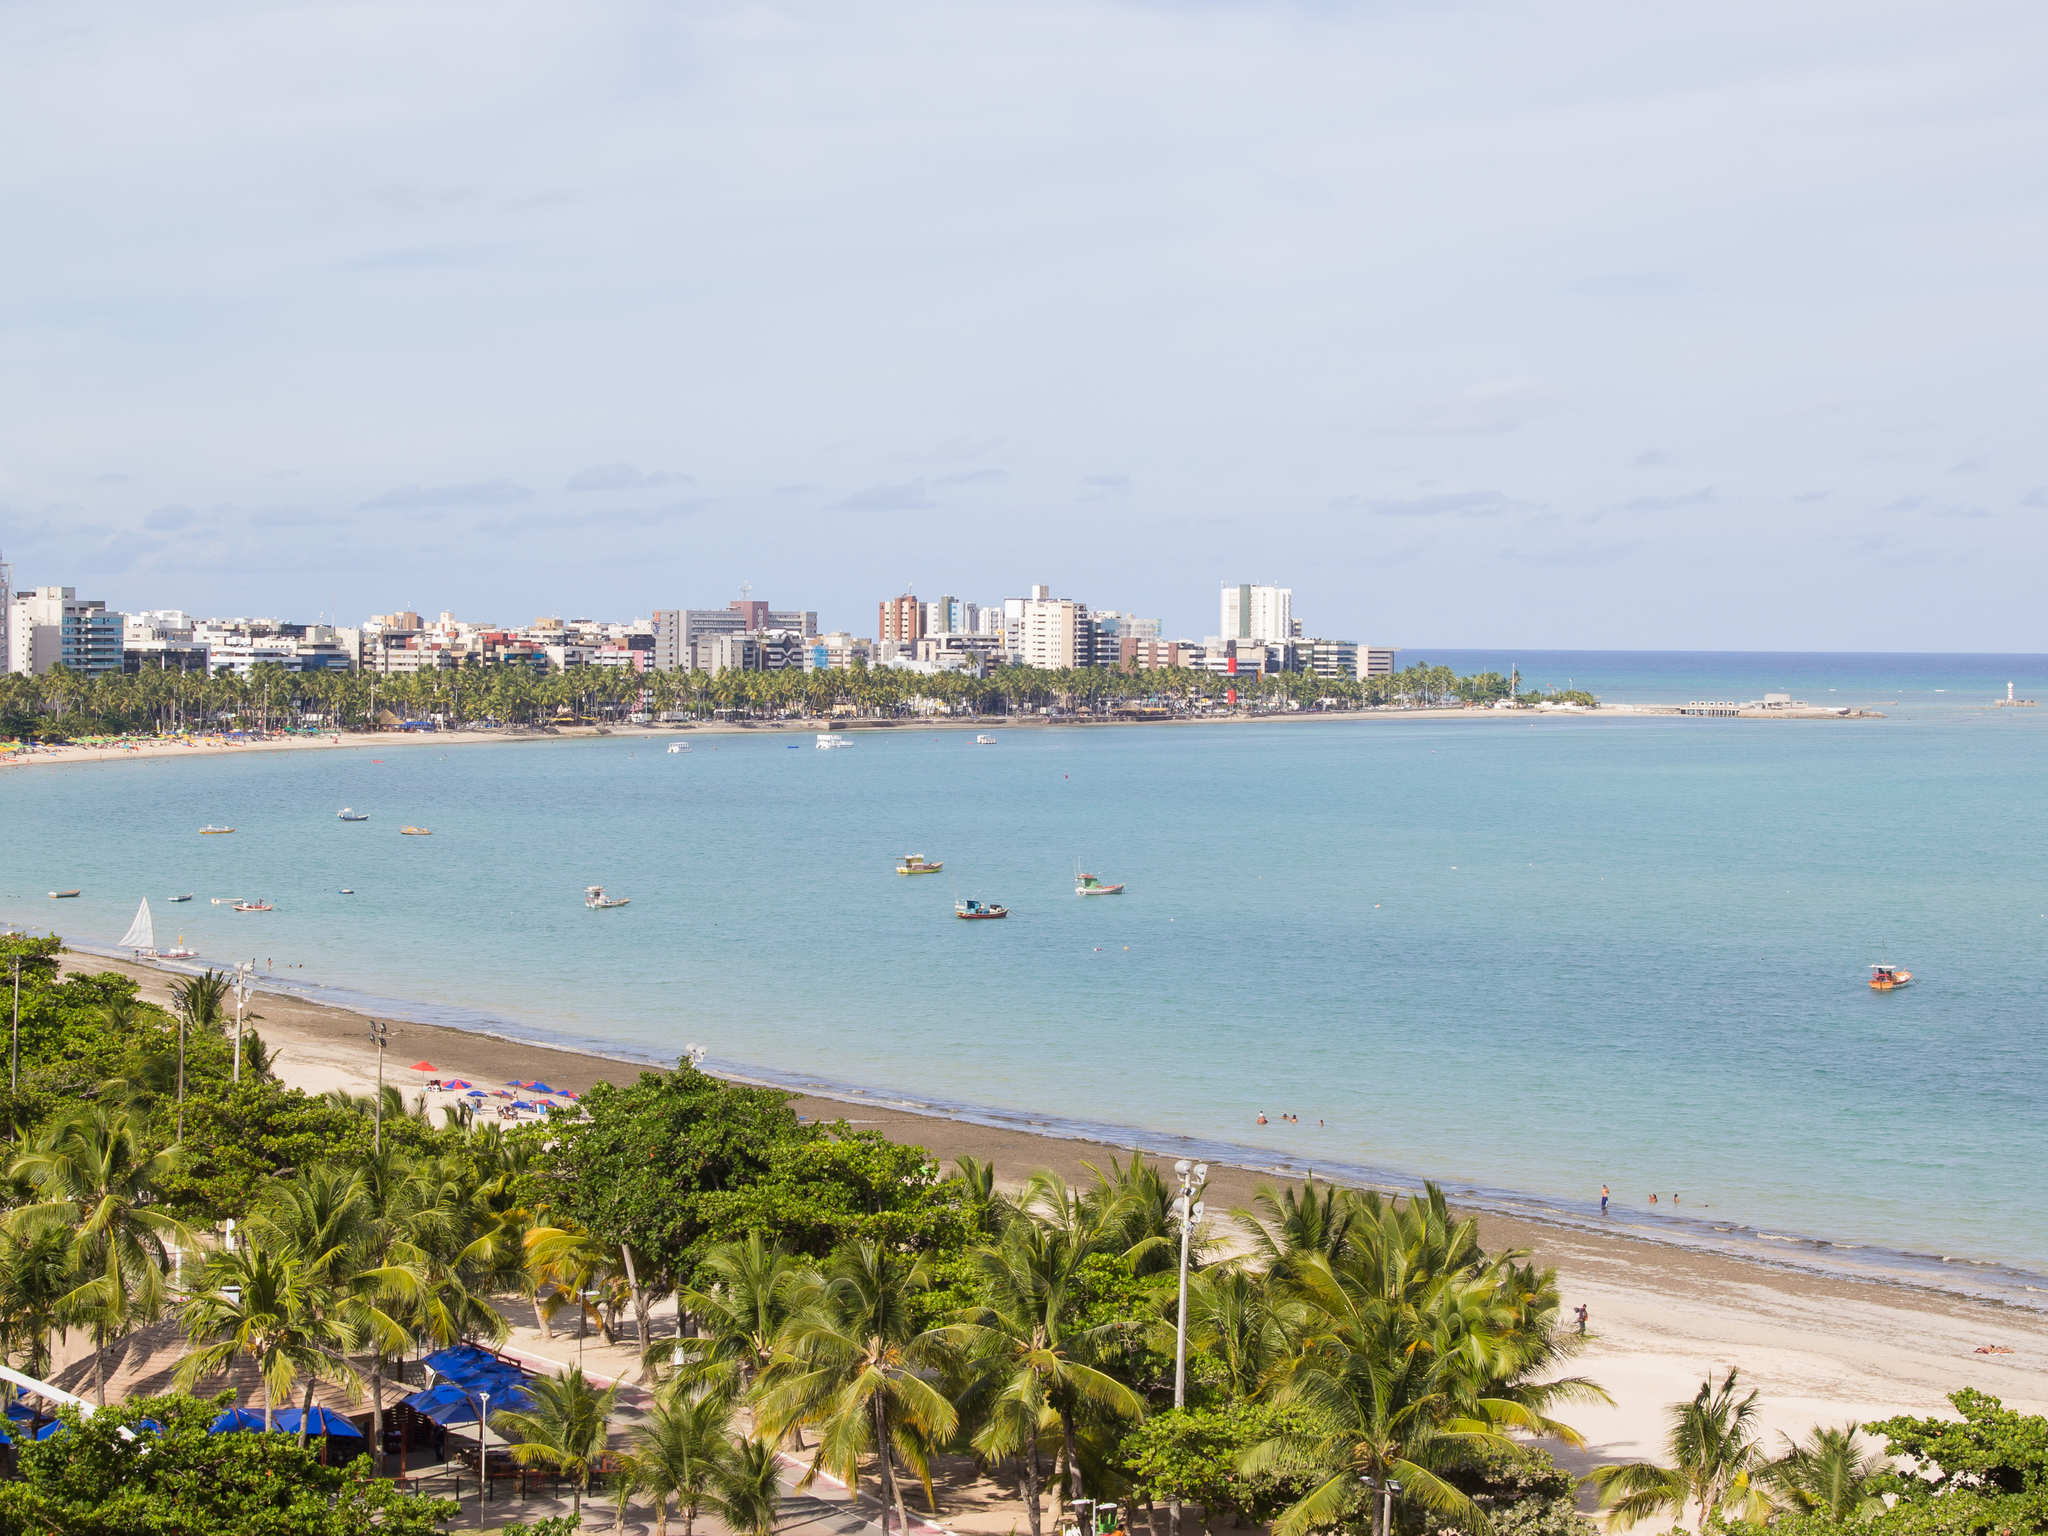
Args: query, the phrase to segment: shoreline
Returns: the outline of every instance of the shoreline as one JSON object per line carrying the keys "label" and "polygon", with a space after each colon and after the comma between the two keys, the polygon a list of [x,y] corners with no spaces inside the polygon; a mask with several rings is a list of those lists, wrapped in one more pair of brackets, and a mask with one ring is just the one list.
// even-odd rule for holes
{"label": "shoreline", "polygon": [[692,735],[849,734],[901,731],[981,731],[1218,726],[1283,723],[1412,720],[1560,720],[1704,718],[1801,721],[1880,720],[1887,716],[1868,707],[1755,710],[1715,717],[1693,716],[1680,704],[1602,704],[1594,708],[1501,710],[1479,706],[1445,706],[1180,715],[1143,719],[1078,717],[1002,716],[878,719],[816,718],[746,722],[712,721],[667,724],[406,731],[344,731],[233,740],[219,733],[164,737],[133,737],[110,743],[43,746],[0,743],[0,769],[83,763],[132,762],[287,751],[560,742],[609,738],[686,740]]}
{"label": "shoreline", "polygon": [[[1766,1428],[1801,1435],[1814,1424],[1941,1409],[1947,1393],[1965,1385],[1981,1388],[2028,1412],[2048,1411],[2048,1316],[2016,1304],[1898,1278],[1853,1277],[1680,1244],[1642,1231],[1605,1229],[1542,1213],[1475,1208],[1451,1190],[1452,1200],[1476,1214],[1487,1247],[1525,1249],[1556,1270],[1567,1310],[1582,1301],[1592,1309],[1593,1329],[1585,1354],[1572,1365],[1604,1384],[1616,1400],[1574,1415],[1589,1448],[1566,1459],[1580,1471],[1600,1461],[1658,1452],[1666,1404],[1691,1396],[1704,1372],[1735,1365],[1763,1392]],[[1085,1177],[1084,1164],[1141,1150],[1170,1160],[1192,1143],[1165,1134],[1082,1137],[1049,1125],[985,1123],[898,1101],[771,1081],[807,1119],[838,1120],[925,1147],[943,1164],[966,1154],[994,1160],[1006,1185],[1039,1168]],[[414,1061],[488,1085],[535,1077],[579,1093],[601,1080],[626,1081],[659,1065],[469,1028],[393,1017],[383,1078],[412,1096],[426,1074],[410,1070]],[[310,1093],[374,1088],[377,1067],[364,1013],[258,983],[255,1027],[272,1049],[279,1078]],[[1208,1197],[1221,1210],[1246,1205],[1258,1186],[1307,1171],[1213,1159]],[[67,949],[66,970],[115,970],[139,979],[145,999],[161,1000],[177,971]],[[1977,1355],[1987,1345],[2005,1345],[2010,1355]],[[716,1071],[734,1081],[763,1081],[742,1072]],[[1211,1240],[1229,1231],[1227,1223],[1211,1223]]]}

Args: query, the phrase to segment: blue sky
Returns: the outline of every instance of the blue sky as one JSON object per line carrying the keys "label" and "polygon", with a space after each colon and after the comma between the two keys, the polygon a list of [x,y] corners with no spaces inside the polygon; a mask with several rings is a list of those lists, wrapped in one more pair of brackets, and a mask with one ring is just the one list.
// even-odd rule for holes
{"label": "blue sky", "polygon": [[1222,579],[1287,581],[1311,630],[1400,645],[2043,650],[2048,212],[2048,10],[2032,3],[1574,4],[830,0],[830,4],[117,3],[0,9],[0,545],[21,583],[67,583],[123,606],[350,618],[403,605],[508,620],[722,603],[740,586],[865,631],[884,592],[995,598],[1032,583],[1205,633]]}

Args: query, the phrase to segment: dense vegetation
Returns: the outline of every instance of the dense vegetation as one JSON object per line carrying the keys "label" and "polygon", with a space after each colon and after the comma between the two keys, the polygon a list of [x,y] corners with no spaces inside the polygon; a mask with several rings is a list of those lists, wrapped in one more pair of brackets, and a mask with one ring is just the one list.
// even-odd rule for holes
{"label": "dense vegetation", "polygon": [[[472,665],[383,678],[364,673],[293,673],[273,665],[257,666],[248,677],[160,672],[88,676],[56,669],[39,676],[0,675],[0,738],[60,740],[90,735],[222,729],[361,728],[385,717],[531,726],[563,719],[617,721],[644,709],[675,716],[820,717],[839,711],[880,718],[936,713],[1002,716],[1048,710],[1086,715],[1136,707],[1182,714],[1224,707],[1234,691],[1240,709],[1255,711],[1494,702],[1508,697],[1512,680],[1495,672],[1460,678],[1447,667],[1415,665],[1394,676],[1325,680],[1304,674],[1235,678],[1184,669],[1139,670],[999,668],[986,678],[916,674],[885,668],[808,672],[630,672],[590,666],[542,675],[526,665]],[[1592,705],[1589,693],[1522,693],[1525,703],[1548,697]]]}
{"label": "dense vegetation", "polygon": [[[939,1169],[924,1151],[841,1125],[803,1124],[778,1093],[709,1079],[688,1066],[591,1091],[574,1117],[544,1125],[432,1124],[394,1091],[378,1106],[342,1095],[316,1099],[278,1085],[249,1034],[238,1085],[217,988],[185,987],[176,1015],[138,1003],[123,977],[56,975],[53,939],[0,941],[24,960],[20,1087],[11,1093],[0,1243],[0,1351],[35,1375],[47,1371],[54,1330],[81,1329],[101,1345],[168,1315],[191,1342],[179,1385],[202,1392],[238,1357],[259,1367],[265,1418],[331,1383],[382,1411],[410,1354],[460,1339],[502,1340],[508,1312],[634,1338],[654,1400],[620,1445],[618,1396],[574,1371],[535,1383],[533,1404],[492,1416],[520,1459],[556,1470],[578,1503],[600,1495],[691,1524],[709,1510],[735,1531],[767,1536],[777,1507],[776,1449],[878,1494],[898,1530],[914,1502],[933,1508],[933,1463],[965,1457],[1016,1491],[1034,1536],[1074,1498],[1120,1500],[1158,1533],[1179,1513],[1210,1525],[1269,1522],[1276,1536],[1377,1529],[1386,1510],[1406,1536],[1587,1536],[1572,1480],[1524,1437],[1575,1443],[1570,1406],[1602,1395],[1567,1367],[1579,1338],[1559,1325],[1556,1280],[1521,1253],[1489,1253],[1433,1187],[1407,1199],[1307,1185],[1264,1191],[1254,1208],[1198,1228],[1187,1306],[1187,1407],[1173,1407],[1179,1188],[1146,1160],[1110,1161],[1077,1186],[1043,1173],[1007,1193],[987,1164]],[[1665,1462],[1602,1469],[1595,1482],[1618,1517],[1810,1536],[1975,1536],[2048,1529],[2048,1422],[1958,1393],[1959,1422],[1910,1419],[1824,1430],[1775,1455],[1755,1434],[1755,1397],[1731,1374],[1675,1408]],[[23,1455],[24,1481],[0,1494],[0,1536],[15,1530],[414,1530],[438,1518],[355,1469],[300,1478],[285,1436],[199,1436],[205,1405],[173,1398],[98,1417]],[[116,1428],[159,1422],[149,1477],[128,1477],[136,1452]],[[201,1481],[211,1500],[159,1512]],[[653,1326],[672,1295],[685,1329]]]}

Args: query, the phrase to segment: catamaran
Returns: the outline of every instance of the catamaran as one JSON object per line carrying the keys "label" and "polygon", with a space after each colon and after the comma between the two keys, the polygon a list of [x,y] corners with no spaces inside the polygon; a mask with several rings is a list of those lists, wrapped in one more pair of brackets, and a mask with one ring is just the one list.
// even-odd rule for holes
{"label": "catamaran", "polygon": [[140,903],[137,913],[119,942],[119,948],[133,951],[137,959],[151,958],[156,955],[152,914],[148,902],[145,897]]}

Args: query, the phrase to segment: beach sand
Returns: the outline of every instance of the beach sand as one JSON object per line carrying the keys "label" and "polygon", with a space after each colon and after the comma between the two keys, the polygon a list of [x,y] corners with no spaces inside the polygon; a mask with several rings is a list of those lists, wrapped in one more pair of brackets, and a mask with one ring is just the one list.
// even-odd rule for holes
{"label": "beach sand", "polygon": [[[1760,1393],[1767,1431],[1803,1436],[1812,1425],[1942,1410],[1946,1394],[1966,1385],[1994,1393],[2018,1410],[2048,1413],[2048,1316],[1920,1287],[1821,1277],[1730,1257],[1705,1255],[1642,1239],[1483,1214],[1481,1231],[1488,1248],[1521,1247],[1557,1270],[1566,1310],[1583,1303],[1590,1309],[1590,1340],[1571,1368],[1605,1386],[1615,1403],[1572,1406],[1560,1416],[1585,1433],[1587,1451],[1559,1455],[1573,1468],[1659,1453],[1666,1405],[1692,1395],[1705,1374],[1735,1366]],[[490,1089],[521,1078],[580,1093],[600,1081],[631,1081],[639,1065],[434,1025],[391,1021],[384,1079],[414,1095],[429,1076],[466,1078]],[[942,1161],[969,1154],[994,1162],[1003,1182],[1013,1186],[1041,1167],[1071,1177],[1130,1148],[989,1127],[868,1103],[795,1095],[797,1112],[814,1119],[839,1120],[924,1146]],[[337,1088],[366,1093],[375,1085],[376,1063],[365,1016],[280,993],[259,993],[251,1004],[282,1080],[314,1094]],[[1212,1212],[1243,1206],[1269,1175],[1213,1165],[1206,1199]],[[172,976],[153,968],[76,954],[67,968],[121,971],[139,978],[145,999],[164,1001]],[[1976,1355],[1985,1344],[2005,1346],[2011,1354]],[[432,1074],[410,1070],[419,1060],[433,1063]]]}

